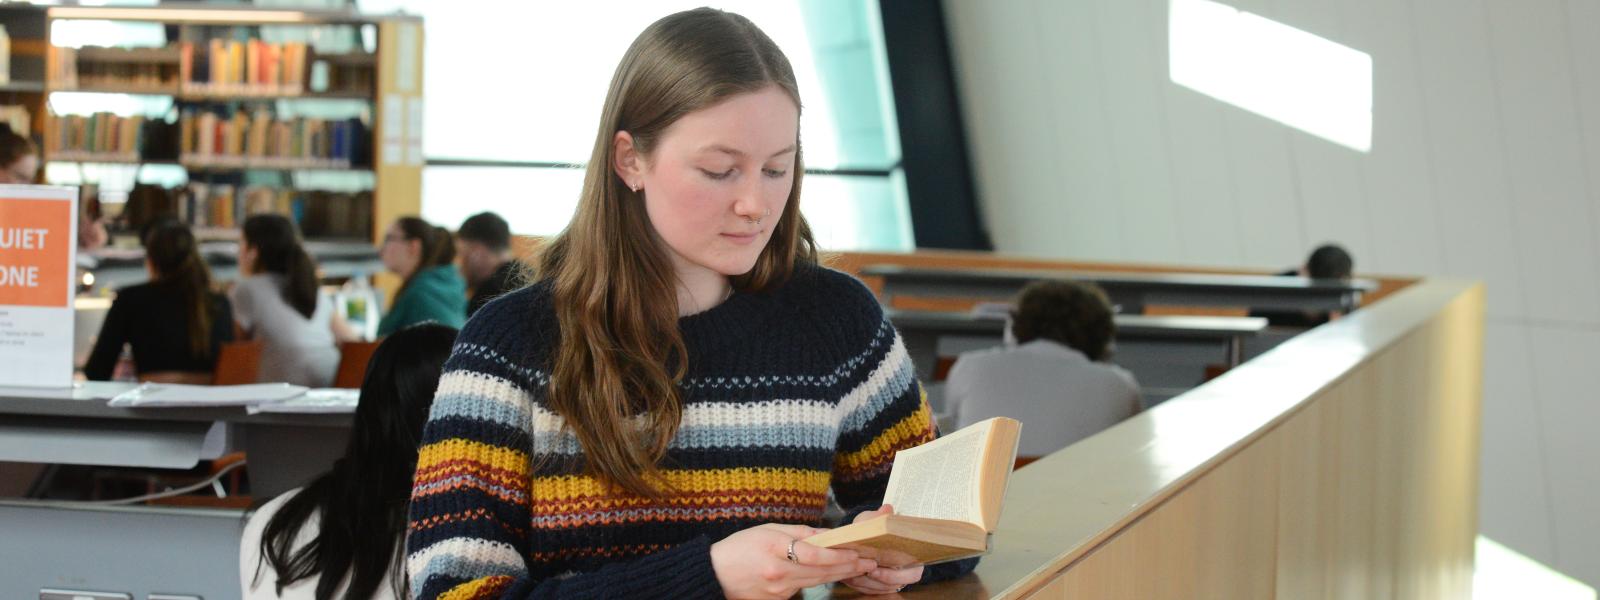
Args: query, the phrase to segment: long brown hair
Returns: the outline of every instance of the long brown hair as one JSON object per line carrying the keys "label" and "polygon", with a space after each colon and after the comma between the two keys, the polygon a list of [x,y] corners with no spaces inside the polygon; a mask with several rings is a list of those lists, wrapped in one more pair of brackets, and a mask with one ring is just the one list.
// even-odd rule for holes
{"label": "long brown hair", "polygon": [[[675,272],[645,211],[642,196],[630,190],[613,170],[613,138],[619,130],[629,132],[638,151],[647,158],[664,131],[681,117],[739,95],[777,85],[800,107],[797,83],[790,63],[774,42],[745,17],[703,7],[670,15],[649,26],[630,46],[613,74],[576,213],[566,229],[543,247],[538,260],[538,278],[552,280],[552,301],[562,335],[551,359],[547,402],[574,432],[583,449],[588,474],[634,494],[652,498],[661,496],[658,466],[683,417],[679,385],[687,371],[685,344],[679,331]],[[785,282],[798,266],[816,263],[815,243],[798,207],[803,166],[797,138],[792,190],[770,238],[751,271],[731,279],[735,290],[765,291]]]}
{"label": "long brown hair", "polygon": [[213,323],[209,269],[200,254],[197,242],[188,226],[172,221],[157,226],[148,233],[145,242],[147,257],[154,269],[157,282],[176,286],[180,291],[187,317],[187,336],[192,356],[202,358],[211,356],[213,351],[211,340],[213,327],[229,325]]}
{"label": "long brown hair", "polygon": [[244,243],[257,251],[256,268],[259,272],[279,274],[285,279],[282,294],[284,300],[297,312],[309,320],[314,315],[318,302],[319,291],[315,264],[303,247],[298,229],[290,219],[282,215],[269,213],[255,215],[248,218],[241,228]]}

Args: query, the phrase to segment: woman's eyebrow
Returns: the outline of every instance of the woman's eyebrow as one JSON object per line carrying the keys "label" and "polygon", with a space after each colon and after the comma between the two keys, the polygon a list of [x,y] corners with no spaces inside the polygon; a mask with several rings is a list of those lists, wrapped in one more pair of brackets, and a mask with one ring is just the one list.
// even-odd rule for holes
{"label": "woman's eyebrow", "polygon": [[[713,144],[700,149],[701,153],[710,152],[722,153],[741,158],[747,155],[745,152],[731,147],[719,144]],[[796,151],[796,145],[791,145],[773,154],[769,158],[775,158],[782,155],[792,153]]]}

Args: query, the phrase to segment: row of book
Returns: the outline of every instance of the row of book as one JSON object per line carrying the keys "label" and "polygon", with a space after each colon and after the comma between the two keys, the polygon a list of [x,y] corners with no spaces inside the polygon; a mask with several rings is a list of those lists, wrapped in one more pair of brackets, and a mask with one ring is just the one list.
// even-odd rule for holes
{"label": "row of book", "polygon": [[369,164],[371,153],[368,128],[360,119],[332,120],[308,118],[278,119],[268,109],[260,108],[252,112],[237,109],[229,116],[217,111],[189,109],[182,112],[179,121],[179,160],[187,164],[233,167],[254,166],[281,168],[341,168]]}
{"label": "row of book", "polygon": [[122,160],[137,160],[144,148],[143,135],[146,118],[142,116],[124,117],[102,111],[89,116],[73,115],[59,115],[54,117],[56,124],[54,135],[47,145],[51,158],[68,159],[92,156]]}
{"label": "row of book", "polygon": [[350,193],[255,185],[242,187],[226,184],[192,182],[180,187],[165,188],[149,185],[139,185],[129,195],[123,213],[125,224],[130,230],[137,231],[147,223],[163,218],[175,218],[201,231],[233,230],[251,215],[269,213],[287,215],[299,225],[305,238],[370,240],[373,220],[373,194],[369,191]]}
{"label": "row of book", "polygon": [[289,97],[311,94],[370,95],[375,88],[376,72],[374,57],[366,53],[317,55],[314,49],[302,42],[271,43],[256,39],[242,41],[215,39],[202,42],[184,42],[159,48],[50,47],[49,78],[54,89],[110,90],[202,96]]}
{"label": "row of book", "polygon": [[182,42],[179,46],[179,78],[189,90],[222,93],[248,93],[253,92],[287,94],[303,92],[306,88],[310,48],[302,42],[270,43],[255,39],[245,41],[213,39],[206,43]]}

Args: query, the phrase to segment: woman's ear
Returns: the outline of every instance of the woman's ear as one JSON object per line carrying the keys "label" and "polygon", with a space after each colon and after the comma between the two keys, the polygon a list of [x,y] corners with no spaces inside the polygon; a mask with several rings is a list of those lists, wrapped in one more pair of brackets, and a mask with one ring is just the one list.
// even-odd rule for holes
{"label": "woman's ear", "polygon": [[642,185],[642,178],[644,171],[643,161],[631,135],[626,131],[618,131],[615,135],[613,141],[613,169],[626,186],[636,192]]}

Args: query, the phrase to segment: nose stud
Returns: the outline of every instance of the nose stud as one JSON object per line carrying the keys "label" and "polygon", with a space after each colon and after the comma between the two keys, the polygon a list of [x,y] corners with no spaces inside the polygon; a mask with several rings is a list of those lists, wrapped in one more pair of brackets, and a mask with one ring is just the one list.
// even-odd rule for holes
{"label": "nose stud", "polygon": [[772,209],[768,208],[764,213],[762,218],[757,219],[753,219],[749,217],[744,217],[747,222],[751,224],[757,225],[761,225],[765,218],[770,215]]}

